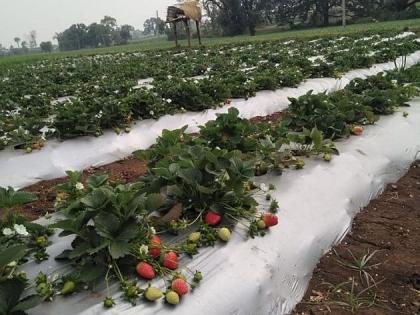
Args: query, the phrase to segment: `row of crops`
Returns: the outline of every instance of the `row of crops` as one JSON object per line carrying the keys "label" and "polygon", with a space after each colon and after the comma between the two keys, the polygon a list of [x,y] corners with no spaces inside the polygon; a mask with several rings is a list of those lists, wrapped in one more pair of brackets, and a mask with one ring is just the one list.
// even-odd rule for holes
{"label": "row of crops", "polygon": [[[365,80],[355,79],[343,90],[328,94],[307,94],[290,101],[290,105],[283,118],[273,122],[253,122],[240,118],[237,110],[233,109],[200,127],[199,135],[186,134],[186,128],[163,132],[155,145],[148,149],[135,152],[135,158],[148,161],[148,173],[134,182],[126,184],[111,182],[107,175],[94,175],[83,181],[81,172],[68,172],[69,181],[57,187],[55,210],[60,213],[59,220],[48,227],[29,222],[12,211],[17,205],[32,202],[35,198],[32,194],[0,188],[0,207],[7,213],[0,222],[0,314],[21,314],[40,303],[51,301],[58,295],[66,296],[105,286],[104,308],[111,308],[117,303],[156,303],[159,299],[176,306],[183,299],[194,297],[188,295],[191,290],[200,290],[200,282],[204,276],[200,271],[184,268],[181,262],[193,259],[200,249],[221,242],[228,242],[233,229],[238,223],[247,229],[249,237],[264,237],[278,222],[279,203],[269,195],[275,187],[254,183],[254,176],[261,176],[270,172],[281,174],[284,169],[303,169],[307,158],[312,158],[321,163],[326,163],[339,153],[334,145],[336,140],[363,133],[363,126],[375,123],[381,115],[390,115],[420,93],[420,64],[408,69],[379,74]],[[71,272],[61,274],[56,270],[49,270],[49,274],[41,272],[33,279],[28,279],[23,270],[25,262],[34,260],[40,263],[39,270],[47,271],[43,261],[49,259],[46,248],[51,245],[54,230],[59,228],[60,236],[73,236],[74,240],[62,254],[54,258],[72,265]],[[119,284],[119,293],[109,289],[114,282]],[[170,234],[178,236],[176,241],[170,238]],[[151,282],[163,278],[164,282]]]}
{"label": "row of crops", "polygon": [[196,50],[135,52],[60,59],[10,65],[0,68],[0,150],[10,146],[30,150],[42,148],[45,140],[51,138],[66,139],[86,135],[99,136],[107,129],[113,128],[118,134],[122,129],[129,133],[131,124],[135,121],[186,111],[199,111],[223,105],[232,98],[250,98],[259,90],[273,90],[283,87],[294,87],[307,78],[335,77],[351,69],[368,67],[376,63],[395,60],[399,56],[406,56],[420,48],[420,43],[414,34],[410,33],[389,33],[335,38],[326,38],[308,41],[298,40],[283,42],[270,42],[203,48]]}

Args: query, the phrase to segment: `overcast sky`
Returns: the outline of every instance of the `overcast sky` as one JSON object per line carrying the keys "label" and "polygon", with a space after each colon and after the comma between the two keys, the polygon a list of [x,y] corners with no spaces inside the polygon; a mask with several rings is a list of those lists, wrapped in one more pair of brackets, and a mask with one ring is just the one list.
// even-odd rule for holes
{"label": "overcast sky", "polygon": [[63,31],[72,24],[81,22],[87,24],[94,22],[99,22],[104,15],[109,15],[117,19],[118,25],[127,24],[133,25],[137,29],[142,27],[143,23],[148,17],[155,16],[157,9],[161,17],[166,16],[166,7],[177,2],[174,0],[0,0],[0,42],[3,46],[8,47],[13,43],[15,46],[14,37],[18,37],[23,40],[27,40],[27,34],[32,30],[36,30],[38,35],[38,43],[42,41],[52,40],[53,35],[57,32]]}

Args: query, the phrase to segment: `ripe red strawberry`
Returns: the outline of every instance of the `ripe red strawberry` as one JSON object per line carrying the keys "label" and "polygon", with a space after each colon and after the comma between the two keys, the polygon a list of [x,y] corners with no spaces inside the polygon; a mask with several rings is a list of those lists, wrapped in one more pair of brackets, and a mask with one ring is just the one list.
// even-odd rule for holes
{"label": "ripe red strawberry", "polygon": [[160,256],[161,251],[160,247],[162,242],[159,236],[155,235],[154,235],[151,240],[150,243],[149,255],[155,258]]}
{"label": "ripe red strawberry", "polygon": [[136,270],[137,274],[141,277],[148,280],[154,279],[156,275],[155,272],[155,271],[151,265],[147,263],[143,262],[141,262],[137,265]]}
{"label": "ripe red strawberry", "polygon": [[274,226],[278,224],[278,217],[275,215],[271,213],[264,213],[262,217],[262,219],[267,227],[269,227]]}
{"label": "ripe red strawberry", "polygon": [[189,290],[188,285],[185,280],[181,279],[175,279],[174,281],[173,279],[171,286],[172,290],[176,292],[177,294],[181,296],[187,294]]}
{"label": "ripe red strawberry", "polygon": [[354,126],[352,129],[353,134],[357,136],[359,136],[363,133],[364,129],[362,126]]}
{"label": "ripe red strawberry", "polygon": [[171,252],[166,253],[163,259],[163,266],[169,269],[174,270],[178,268],[178,258],[176,253],[171,251]]}
{"label": "ripe red strawberry", "polygon": [[222,218],[220,214],[217,213],[212,211],[208,211],[205,216],[204,220],[206,224],[211,225],[211,226],[216,225],[220,222]]}

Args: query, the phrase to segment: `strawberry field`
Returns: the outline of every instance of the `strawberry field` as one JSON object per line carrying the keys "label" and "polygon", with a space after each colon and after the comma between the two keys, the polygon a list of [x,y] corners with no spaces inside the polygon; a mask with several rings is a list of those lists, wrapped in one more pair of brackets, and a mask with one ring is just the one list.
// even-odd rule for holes
{"label": "strawberry field", "polygon": [[[178,51],[157,51],[81,57],[14,65],[0,69],[0,124],[2,147],[0,158],[0,187],[0,315],[39,314],[133,314],[137,313],[214,314],[287,314],[304,294],[309,275],[323,252],[347,233],[353,215],[391,180],[401,175],[420,149],[420,110],[418,98],[420,94],[420,42],[414,33],[385,33],[352,37],[324,38],[308,41],[269,42]],[[17,190],[23,186],[61,176],[66,168],[67,180],[55,187],[53,212],[32,223],[14,210],[37,200],[35,194]],[[112,180],[109,174],[83,175],[83,168],[124,157],[129,149],[135,159],[147,162],[147,173],[129,182]],[[289,97],[284,103],[279,96]]]}
{"label": "strawberry field", "polygon": [[46,139],[55,138],[63,140],[80,136],[99,136],[107,129],[113,128],[117,133],[130,131],[131,124],[135,121],[186,111],[200,111],[222,105],[231,98],[248,98],[254,96],[257,91],[278,89],[284,87],[294,87],[307,78],[336,77],[352,69],[369,67],[374,64],[393,60],[398,56],[407,55],[419,49],[420,45],[413,33],[385,33],[381,35],[333,38],[308,41],[267,42],[258,44],[244,44],[240,46],[225,46],[188,51],[158,51],[91,56],[43,61],[6,66],[1,69],[0,86],[0,149],[12,147],[30,151],[42,148]]}

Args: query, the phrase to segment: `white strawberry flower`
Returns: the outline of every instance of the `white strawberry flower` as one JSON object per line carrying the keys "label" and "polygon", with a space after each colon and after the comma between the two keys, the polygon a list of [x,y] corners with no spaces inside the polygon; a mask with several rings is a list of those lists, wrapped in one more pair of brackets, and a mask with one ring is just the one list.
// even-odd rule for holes
{"label": "white strawberry flower", "polygon": [[156,234],[156,231],[154,227],[150,227],[150,233],[154,235]]}
{"label": "white strawberry flower", "polygon": [[4,228],[2,232],[4,236],[9,236],[14,235],[14,231],[12,229],[8,228]]}
{"label": "white strawberry flower", "polygon": [[84,185],[80,182],[77,182],[75,185],[76,190],[79,190],[80,191],[84,189]]}
{"label": "white strawberry flower", "polygon": [[30,234],[27,231],[26,227],[24,225],[16,224],[14,226],[14,230],[15,230],[17,234],[24,236],[28,236]]}
{"label": "white strawberry flower", "polygon": [[17,262],[15,261],[10,262],[7,266],[10,267],[12,267],[12,268],[17,266]]}
{"label": "white strawberry flower", "polygon": [[171,102],[172,104],[172,99],[167,99],[166,102],[170,104]]}
{"label": "white strawberry flower", "polygon": [[269,187],[264,183],[260,184],[260,189],[264,192],[265,192],[269,191]]}
{"label": "white strawberry flower", "polygon": [[141,254],[147,254],[149,251],[149,249],[147,245],[141,245],[139,250]]}

